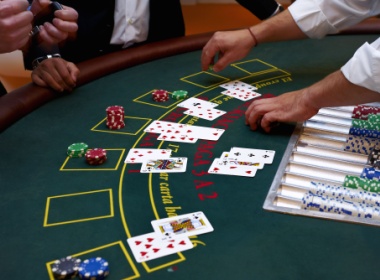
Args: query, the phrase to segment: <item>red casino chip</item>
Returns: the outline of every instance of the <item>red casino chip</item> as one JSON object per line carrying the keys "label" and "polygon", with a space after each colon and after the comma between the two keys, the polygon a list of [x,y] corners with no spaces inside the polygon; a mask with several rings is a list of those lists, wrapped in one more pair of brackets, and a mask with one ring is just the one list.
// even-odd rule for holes
{"label": "red casino chip", "polygon": [[124,115],[124,110],[123,106],[115,105],[113,105],[106,108],[107,115],[115,115],[119,114]]}
{"label": "red casino chip", "polygon": [[152,96],[153,100],[157,102],[164,102],[168,100],[169,98],[169,92],[165,90],[159,89],[161,90],[157,90],[153,91]]}
{"label": "red casino chip", "polygon": [[125,127],[124,116],[124,108],[121,106],[117,105],[113,105],[106,108],[107,118],[107,120],[106,124],[109,129],[114,130],[121,129]]}
{"label": "red casino chip", "polygon": [[99,148],[95,148],[87,151],[85,155],[86,162],[91,165],[98,165],[102,164],[106,161],[107,157],[107,153],[105,149]]}
{"label": "red casino chip", "polygon": [[116,130],[121,129],[125,127],[125,123],[123,122],[118,123],[118,122],[113,123],[107,122],[106,124],[109,129]]}

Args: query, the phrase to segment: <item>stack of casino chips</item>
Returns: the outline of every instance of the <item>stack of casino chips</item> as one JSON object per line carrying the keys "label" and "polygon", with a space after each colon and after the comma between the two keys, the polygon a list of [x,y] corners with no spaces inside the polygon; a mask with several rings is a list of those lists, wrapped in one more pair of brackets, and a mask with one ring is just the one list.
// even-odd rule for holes
{"label": "stack of casino chips", "polygon": [[88,149],[88,145],[85,143],[81,142],[79,143],[74,143],[69,146],[67,150],[67,155],[71,157],[83,157],[86,153]]}
{"label": "stack of casino chips", "polygon": [[380,114],[380,107],[369,106],[363,105],[359,105],[355,107],[352,114],[352,118],[365,120],[369,118],[367,117],[371,114],[375,115],[376,114]]}
{"label": "stack of casino chips", "polygon": [[347,137],[346,143],[344,149],[346,151],[350,151],[350,152],[362,154],[369,155],[373,148],[379,145],[380,144],[380,140],[379,139],[360,136],[351,135]]}
{"label": "stack of casino chips", "polygon": [[105,279],[109,274],[109,269],[108,262],[104,259],[100,257],[95,257],[97,258],[92,258],[84,260],[80,265],[78,270],[78,274],[80,279],[99,280]]}
{"label": "stack of casino chips", "polygon": [[107,121],[106,124],[108,128],[113,130],[120,129],[125,127],[124,116],[124,109],[122,106],[114,105],[115,106],[110,106],[106,108],[107,117]]}
{"label": "stack of casino chips", "polygon": [[69,256],[68,257],[57,260],[54,263],[51,267],[54,279],[72,279],[76,277],[77,276],[81,261],[80,259]]}
{"label": "stack of casino chips", "polygon": [[380,194],[378,194],[358,189],[354,189],[348,188],[342,186],[325,184],[318,182],[310,182],[310,191],[316,195],[332,197],[343,200],[357,202],[365,204],[371,204],[378,207],[380,206]]}
{"label": "stack of casino chips", "polygon": [[188,94],[188,92],[184,90],[175,90],[177,91],[173,91],[171,95],[172,97],[172,99],[179,100],[187,98]]}
{"label": "stack of casino chips", "polygon": [[91,165],[100,165],[104,163],[107,159],[107,153],[105,149],[99,148],[88,149],[85,155],[86,162]]}
{"label": "stack of casino chips", "polygon": [[374,138],[380,139],[380,115],[373,114],[369,114],[366,120],[360,119],[353,119],[352,121],[352,125],[350,128],[350,134],[355,135]]}
{"label": "stack of casino chips", "polygon": [[157,102],[164,102],[168,100],[169,98],[169,92],[165,90],[161,89],[157,89],[159,90],[154,90],[152,93],[152,99]]}
{"label": "stack of casino chips", "polygon": [[314,210],[314,211],[330,213],[345,215],[354,217],[372,219],[380,220],[380,208],[373,206],[375,205],[370,204],[354,202],[336,198],[332,197],[324,196],[317,195],[309,191],[303,196],[302,201],[302,209],[307,210]]}
{"label": "stack of casino chips", "polygon": [[361,189],[367,191],[376,193],[380,193],[380,183],[379,181],[375,179],[371,179],[363,178],[357,176],[347,175],[344,180],[343,185],[345,187],[355,189]]}

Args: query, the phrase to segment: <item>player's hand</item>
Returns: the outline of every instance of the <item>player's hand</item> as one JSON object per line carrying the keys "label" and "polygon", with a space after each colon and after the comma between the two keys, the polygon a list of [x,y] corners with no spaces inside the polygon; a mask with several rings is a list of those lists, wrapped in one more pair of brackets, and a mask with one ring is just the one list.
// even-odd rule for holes
{"label": "player's hand", "polygon": [[204,71],[208,70],[209,66],[213,64],[213,69],[216,73],[222,70],[226,67],[232,62],[239,60],[245,57],[251,50],[255,43],[247,29],[241,30],[220,32],[216,32],[212,37],[207,43],[203,49],[201,59],[202,70]]}
{"label": "player's hand", "polygon": [[248,108],[245,114],[245,123],[250,126],[251,130],[255,130],[261,126],[265,132],[269,132],[274,124],[278,122],[297,122],[306,120],[318,113],[319,108],[313,108],[308,100],[306,91],[304,88],[303,90],[295,91],[283,94],[277,97],[254,100]]}
{"label": "player's hand", "polygon": [[[70,7],[62,5],[63,10],[58,10],[53,13],[55,17],[52,23],[47,22],[40,26],[40,30],[38,34],[40,40],[47,44],[56,44],[67,39],[69,36],[73,36],[76,32],[78,28],[77,24],[78,16],[77,11]],[[31,11],[36,14],[49,4],[52,1],[48,0],[36,0],[32,2]]]}
{"label": "player's hand", "polygon": [[66,91],[71,91],[75,88],[76,84],[77,78],[80,72],[74,63],[69,62],[61,58],[49,58],[51,59],[46,59],[39,64],[37,68],[33,70],[32,75],[32,81],[36,84],[43,87],[50,87],[59,92]]}
{"label": "player's hand", "polygon": [[0,2],[0,53],[5,53],[20,49],[28,42],[29,38],[29,34],[32,29],[32,25],[33,15],[31,11],[27,11],[28,3],[26,0],[4,0]]}

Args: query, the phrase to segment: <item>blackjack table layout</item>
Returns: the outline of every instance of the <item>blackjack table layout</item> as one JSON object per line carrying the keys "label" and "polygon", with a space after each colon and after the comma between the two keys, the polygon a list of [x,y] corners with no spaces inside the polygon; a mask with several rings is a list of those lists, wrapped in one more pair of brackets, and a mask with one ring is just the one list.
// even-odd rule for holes
{"label": "blackjack table layout", "polygon": [[[262,131],[252,131],[246,126],[244,113],[251,101],[244,101],[222,94],[221,84],[236,80],[255,86],[261,98],[267,98],[308,86],[340,68],[364,42],[374,42],[380,31],[379,22],[371,20],[344,32],[318,40],[301,40],[262,44],[255,48],[246,58],[230,65],[221,72],[201,71],[200,61],[202,48],[212,34],[200,34],[132,48],[80,63],[81,75],[76,89],[70,93],[58,93],[29,84],[0,98],[0,186],[1,190],[0,271],[1,279],[54,279],[53,266],[56,260],[69,256],[82,260],[100,257],[108,261],[110,279],[379,279],[380,272],[377,268],[380,249],[380,229],[376,223],[364,223],[327,216],[327,218],[288,211],[280,205],[264,208],[264,202],[268,203],[268,194],[285,160],[289,161],[289,145],[299,123],[281,123],[269,134]],[[163,257],[141,262],[137,262],[126,239],[153,232],[151,221],[199,211],[204,212],[214,231],[189,236],[193,248]],[[273,162],[258,170],[254,177],[209,174],[208,170],[214,159],[234,147],[275,151]],[[141,164],[124,163],[128,152],[133,148],[170,149],[172,157],[188,158],[185,172],[140,173]],[[157,140],[158,134],[143,131],[156,120],[223,129],[224,133],[217,141],[200,139],[193,143]],[[152,92],[158,88],[168,91],[185,90],[189,96],[217,103],[217,109],[227,112],[223,115],[211,121],[185,114],[183,108],[177,106],[182,100],[170,98],[162,103],[152,100]],[[68,145],[84,142],[90,149],[101,148],[107,150],[107,160],[101,165],[89,165],[83,157],[71,157],[67,155]],[[109,129],[106,124],[106,108],[115,105],[123,106],[125,127],[118,129]],[[309,161],[308,168],[315,168]]]}

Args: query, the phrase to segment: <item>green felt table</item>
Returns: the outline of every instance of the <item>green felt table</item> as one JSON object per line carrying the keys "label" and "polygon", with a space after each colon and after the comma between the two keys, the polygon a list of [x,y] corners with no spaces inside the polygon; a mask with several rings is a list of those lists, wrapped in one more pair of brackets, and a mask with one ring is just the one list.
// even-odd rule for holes
{"label": "green felt table", "polygon": [[[379,228],[328,220],[280,214],[263,210],[263,204],[294,128],[294,124],[282,124],[270,134],[259,131],[252,132],[244,123],[244,112],[249,103],[221,95],[220,83],[237,79],[256,86],[264,98],[310,85],[341,67],[361,44],[374,41],[378,36],[369,34],[350,35],[330,36],[322,40],[304,40],[259,45],[243,60],[232,64],[220,73],[200,71],[200,50],[210,35],[171,40],[116,53],[81,64],[82,76],[77,89],[69,94],[57,94],[30,84],[1,98],[0,104],[2,132],[0,136],[0,219],[0,271],[1,279],[52,279],[51,265],[54,260],[70,255],[83,259],[100,256],[109,261],[111,279],[378,279]],[[191,237],[194,249],[143,263],[136,263],[126,241],[129,237],[152,232],[151,220],[203,210],[213,226],[214,232]],[[242,147],[275,150],[276,154],[273,163],[258,171],[253,178],[233,176],[213,175],[206,173],[212,160],[233,147]],[[218,142],[199,140],[194,144],[157,141],[157,134],[147,134],[142,130],[151,122],[158,119],[194,125],[222,128],[226,130]],[[140,164],[125,164],[124,160],[131,147],[148,148],[171,148],[173,156],[188,157],[186,173],[143,174],[139,172]],[[180,101],[171,99],[162,103],[153,102],[150,95],[157,88],[172,91],[179,89],[187,90],[191,96],[210,100],[219,104],[217,108],[228,113],[210,122],[186,115],[176,105]],[[98,147],[105,148],[108,153],[108,162],[99,166],[89,166],[83,158],[69,158],[66,154],[67,147],[74,142],[86,142],[91,148]],[[122,105],[125,109],[126,127],[120,130],[108,130],[105,124],[106,108],[111,105]]]}

